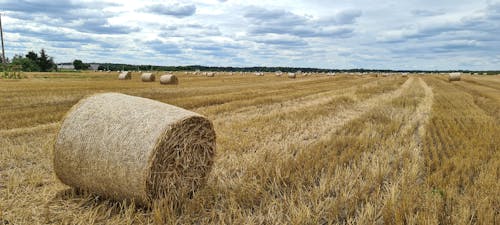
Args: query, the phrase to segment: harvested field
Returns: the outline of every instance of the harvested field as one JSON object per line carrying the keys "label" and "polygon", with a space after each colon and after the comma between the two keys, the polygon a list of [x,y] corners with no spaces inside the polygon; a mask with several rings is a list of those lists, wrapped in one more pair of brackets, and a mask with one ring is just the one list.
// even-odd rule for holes
{"label": "harvested field", "polygon": [[[17,224],[499,224],[500,218],[500,76],[461,76],[461,81],[448,82],[448,77],[430,75],[384,76],[317,75],[299,76],[295,79],[267,74],[263,76],[218,74],[214,77],[175,73],[179,85],[161,85],[157,82],[141,82],[140,74],[132,73],[132,80],[119,81],[116,73],[90,73],[27,73],[28,79],[0,81],[0,223]],[[83,97],[100,92],[116,92],[153,99],[187,109],[208,117],[213,123],[217,136],[217,148],[213,166],[205,185],[189,198],[177,202],[159,201],[150,210],[126,201],[116,201],[73,190],[56,179],[52,162],[53,145],[63,117],[69,109]]]}

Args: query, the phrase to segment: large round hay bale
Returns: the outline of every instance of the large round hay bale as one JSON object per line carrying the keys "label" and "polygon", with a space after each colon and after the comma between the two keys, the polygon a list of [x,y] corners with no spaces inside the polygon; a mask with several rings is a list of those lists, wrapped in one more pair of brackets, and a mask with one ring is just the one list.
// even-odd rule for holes
{"label": "large round hay bale", "polygon": [[119,80],[127,80],[131,79],[131,72],[127,71],[124,71],[120,73],[118,77]]}
{"label": "large round hay bale", "polygon": [[460,81],[461,79],[461,73],[455,72],[454,73],[450,73],[448,79],[450,82],[453,81]]}
{"label": "large round hay bale", "polygon": [[215,152],[216,138],[212,123],[205,117],[187,110],[153,100],[116,93],[105,93],[91,96],[80,101],[67,113],[56,138],[53,160],[55,173],[62,182],[70,186],[116,200],[132,200],[139,204],[149,206],[157,199],[165,199],[173,201],[182,201],[203,185],[212,166]]}
{"label": "large round hay bale", "polygon": [[288,77],[291,78],[295,79],[296,78],[296,74],[294,73],[288,73]]}
{"label": "large round hay bale", "polygon": [[214,77],[215,76],[215,72],[206,72],[205,76],[206,75],[208,77]]}
{"label": "large round hay bale", "polygon": [[165,84],[163,85],[170,84],[178,84],[178,80],[176,76],[171,74],[167,74],[160,76],[160,84]]}
{"label": "large round hay bale", "polygon": [[152,73],[142,73],[141,78],[142,81],[145,82],[154,82],[155,80],[155,75]]}

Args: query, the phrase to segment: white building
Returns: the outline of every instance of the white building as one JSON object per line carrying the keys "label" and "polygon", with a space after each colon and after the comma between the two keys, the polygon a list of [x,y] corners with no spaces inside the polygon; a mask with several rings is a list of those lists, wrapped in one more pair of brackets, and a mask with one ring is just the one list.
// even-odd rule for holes
{"label": "white building", "polygon": [[73,70],[75,69],[73,63],[59,63],[58,65],[57,63],[57,68],[60,69]]}
{"label": "white building", "polygon": [[90,64],[89,65],[89,70],[92,70],[97,71],[100,65],[101,64],[92,63]]}

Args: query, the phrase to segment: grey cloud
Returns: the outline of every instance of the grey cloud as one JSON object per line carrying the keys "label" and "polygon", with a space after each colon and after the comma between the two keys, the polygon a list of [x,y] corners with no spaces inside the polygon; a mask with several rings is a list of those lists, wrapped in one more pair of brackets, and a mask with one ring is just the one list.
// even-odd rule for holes
{"label": "grey cloud", "polygon": [[237,53],[246,47],[238,43],[232,42],[220,42],[214,41],[208,38],[197,39],[188,41],[187,44],[195,53],[197,55],[206,55],[215,56],[223,58],[230,57],[236,57]]}
{"label": "grey cloud", "polygon": [[79,31],[88,33],[103,34],[126,34],[139,31],[139,29],[120,25],[112,25],[108,24],[107,20],[102,18],[96,18],[92,19],[85,19],[81,25],[76,26],[72,27]]}
{"label": "grey cloud", "polygon": [[302,47],[307,45],[309,44],[305,41],[301,39],[296,39],[278,38],[260,38],[256,40],[254,42],[267,44],[280,46],[285,47]]}
{"label": "grey cloud", "polygon": [[327,18],[313,19],[305,16],[301,16],[284,10],[271,10],[254,7],[250,7],[244,15],[253,25],[249,27],[249,32],[254,35],[271,34],[287,34],[302,37],[320,37],[341,38],[350,37],[354,30],[354,28],[346,26],[353,23],[361,14],[361,11],[357,10],[348,10],[340,12],[334,16]]}
{"label": "grey cloud", "polygon": [[71,35],[64,32],[59,31],[55,29],[44,29],[34,30],[27,28],[19,28],[13,27],[15,28],[6,28],[5,32],[22,34],[20,35],[41,39],[46,41],[69,42],[77,42],[94,43],[97,41],[96,40],[89,38],[75,35]]}
{"label": "grey cloud", "polygon": [[81,32],[103,34],[125,34],[139,30],[136,28],[132,28],[124,26],[120,26],[110,25],[107,20],[116,14],[110,13],[105,13],[101,10],[105,7],[114,6],[118,5],[113,3],[91,2],[55,1],[42,2],[40,1],[33,1],[22,0],[18,1],[3,1],[2,4],[5,10],[9,12],[8,16],[18,19],[35,23],[68,28],[74,29]]}
{"label": "grey cloud", "polygon": [[325,18],[321,18],[317,21],[323,25],[345,25],[354,24],[358,18],[363,14],[360,10],[343,10],[345,11],[341,11],[334,15],[330,17]]}
{"label": "grey cloud", "polygon": [[445,12],[441,10],[436,11],[430,10],[416,9],[418,10],[413,10],[412,9],[411,14],[415,16],[428,17],[434,16],[441,15],[445,14]]}
{"label": "grey cloud", "polygon": [[189,45],[193,50],[202,51],[222,51],[235,50],[239,50],[245,47],[236,43],[227,43],[223,42],[223,43],[216,42],[209,40],[192,40],[194,41],[189,41]]}
{"label": "grey cloud", "polygon": [[78,5],[69,1],[46,1],[48,2],[42,1],[33,1],[19,0],[17,1],[1,1],[3,10],[9,11],[29,13],[34,14],[32,13],[49,14],[67,14],[67,10],[72,9]]}
{"label": "grey cloud", "polygon": [[91,16],[101,11],[105,7],[115,6],[119,5],[114,3],[92,2],[79,2],[63,0],[41,1],[18,0],[12,1],[5,0],[1,2],[3,10],[13,12],[15,13],[8,15],[21,19],[27,19],[32,18],[36,15],[44,15],[53,18],[60,18],[66,20],[73,20],[81,18],[83,16]]}
{"label": "grey cloud", "polygon": [[35,30],[28,28],[23,28],[16,27],[12,28],[6,28],[5,32],[21,34],[24,37],[28,37],[32,38],[39,39],[49,42],[53,46],[61,48],[73,48],[78,47],[89,44],[93,44],[101,46],[104,49],[117,48],[119,45],[116,43],[111,43],[104,41],[85,36],[83,36],[80,34],[64,32],[56,29],[49,29],[47,28]]}
{"label": "grey cloud", "polygon": [[245,11],[244,17],[251,20],[256,23],[262,23],[271,25],[288,26],[305,25],[308,19],[302,16],[300,16],[284,10],[273,10],[256,7],[250,7]]}
{"label": "grey cloud", "polygon": [[192,24],[180,24],[178,25],[172,25],[164,26],[159,29],[162,31],[159,36],[166,37],[181,37],[185,38],[198,37],[221,36],[221,33],[218,27],[210,25]]}
{"label": "grey cloud", "polygon": [[54,42],[50,45],[53,47],[59,48],[72,49],[77,49],[81,47],[82,45],[81,43],[73,42]]}
{"label": "grey cloud", "polygon": [[194,49],[197,50],[197,54],[203,55],[207,55],[214,56],[221,58],[225,58],[234,57],[236,53],[228,51],[222,48],[212,47],[214,48],[207,47],[209,48],[200,48],[198,47]]}
{"label": "grey cloud", "polygon": [[156,4],[147,6],[143,8],[143,11],[162,15],[166,15],[173,16],[179,18],[181,18],[191,16],[195,14],[196,10],[196,6],[192,4],[183,5],[176,3],[175,4],[171,4],[167,5],[163,4]]}
{"label": "grey cloud", "polygon": [[154,41],[149,41],[144,43],[144,44],[157,52],[161,54],[170,55],[174,55],[181,54],[182,52],[181,48],[179,46],[172,43],[162,42],[164,41],[158,40],[152,40]]}
{"label": "grey cloud", "polygon": [[236,55],[233,53],[232,53],[221,51],[217,52],[211,52],[209,55],[215,56],[221,58],[234,58]]}
{"label": "grey cloud", "polygon": [[495,13],[496,7],[486,9],[488,10],[482,15],[467,16],[455,21],[440,22],[421,24],[416,27],[413,25],[401,29],[398,35],[380,40],[381,42],[392,43],[404,43],[410,40],[424,40],[428,41],[433,39],[440,40],[448,40],[450,41],[458,39],[481,40],[497,40],[500,33],[500,24],[496,18],[497,14]]}

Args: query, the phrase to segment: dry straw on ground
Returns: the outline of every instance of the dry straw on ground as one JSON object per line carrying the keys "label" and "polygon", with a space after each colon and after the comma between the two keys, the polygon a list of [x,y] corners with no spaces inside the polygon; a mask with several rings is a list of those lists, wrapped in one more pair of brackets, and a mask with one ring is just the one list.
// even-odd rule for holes
{"label": "dry straw on ground", "polygon": [[91,96],[77,103],[65,117],[54,146],[54,169],[58,178],[64,183],[75,188],[118,200],[130,199],[141,205],[150,206],[157,199],[166,199],[172,201],[182,201],[203,185],[212,166],[215,152],[215,132],[210,121],[199,114],[153,100],[116,93],[105,93]]}
{"label": "dry straw on ground", "polygon": [[454,73],[450,73],[448,79],[450,82],[453,81],[460,81],[461,77],[461,73],[456,73],[456,72]]}
{"label": "dry straw on ground", "polygon": [[152,73],[142,73],[141,78],[142,81],[145,82],[151,82],[155,81],[155,75]]}
{"label": "dry straw on ground", "polygon": [[176,76],[172,74],[165,74],[160,77],[160,84],[178,84],[178,80]]}
{"label": "dry straw on ground", "polygon": [[127,71],[124,71],[120,73],[118,79],[121,80],[127,80],[131,79],[131,72]]}

